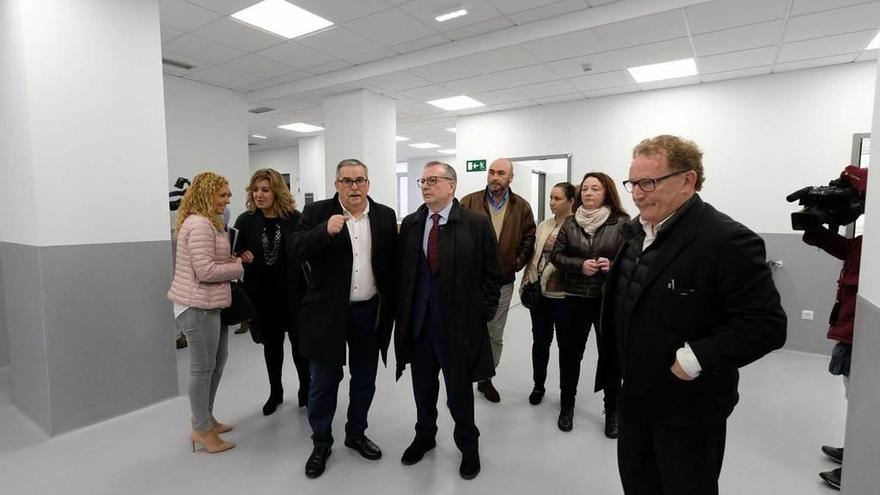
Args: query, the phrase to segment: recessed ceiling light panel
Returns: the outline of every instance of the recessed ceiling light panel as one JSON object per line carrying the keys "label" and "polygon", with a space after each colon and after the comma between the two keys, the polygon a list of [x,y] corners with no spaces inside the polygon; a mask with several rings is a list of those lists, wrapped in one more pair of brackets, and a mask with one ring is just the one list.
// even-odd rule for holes
{"label": "recessed ceiling light panel", "polygon": [[258,139],[267,139],[267,136],[260,135],[256,134],[252,134],[251,136]]}
{"label": "recessed ceiling light panel", "polygon": [[446,128],[445,130],[446,130],[453,133],[457,133],[457,129],[454,127],[450,128]]}
{"label": "recessed ceiling light panel", "polygon": [[276,126],[282,129],[303,133],[307,133],[319,131],[324,129],[323,127],[311,125],[299,122],[283,125]]}
{"label": "recessed ceiling light panel", "polygon": [[865,50],[871,50],[880,48],[880,34],[879,32],[865,48]]}
{"label": "recessed ceiling light panel", "polygon": [[689,58],[661,63],[627,68],[627,70],[637,83],[643,83],[662,80],[693,76],[698,74],[694,58]]}
{"label": "recessed ceiling light panel", "polygon": [[334,25],[334,23],[284,0],[264,0],[247,8],[232,14],[231,17],[258,28],[285,38],[290,39]]}
{"label": "recessed ceiling light panel", "polygon": [[484,104],[474,99],[464,95],[428,101],[427,103],[445,110],[451,111],[485,106]]}
{"label": "recessed ceiling light panel", "polygon": [[465,9],[460,9],[441,14],[435,17],[436,22],[444,22],[450,20],[467,15],[468,11]]}
{"label": "recessed ceiling light panel", "polygon": [[424,143],[420,143],[410,144],[409,146],[420,149],[424,149],[439,148],[441,145],[428,142],[422,142]]}
{"label": "recessed ceiling light panel", "polygon": [[395,136],[395,140],[398,142],[406,141],[410,140],[410,138],[399,136]]}

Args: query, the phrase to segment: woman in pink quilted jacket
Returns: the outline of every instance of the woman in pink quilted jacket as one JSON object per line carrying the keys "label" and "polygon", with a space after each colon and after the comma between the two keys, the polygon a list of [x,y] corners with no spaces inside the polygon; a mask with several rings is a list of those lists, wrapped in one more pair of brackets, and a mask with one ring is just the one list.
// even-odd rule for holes
{"label": "woman in pink quilted jacket", "polygon": [[228,352],[228,331],[226,325],[221,325],[220,310],[231,305],[230,281],[243,276],[242,260],[232,255],[227,234],[221,217],[231,197],[228,181],[223,177],[211,172],[205,172],[195,176],[181,203],[176,221],[177,243],[175,274],[167,297],[173,302],[177,329],[185,334],[189,344],[190,360],[190,373],[189,396],[192,413],[192,445],[200,444],[211,454],[234,448],[234,444],[223,440],[218,434],[230,431],[232,427],[218,422],[213,415],[213,404]]}

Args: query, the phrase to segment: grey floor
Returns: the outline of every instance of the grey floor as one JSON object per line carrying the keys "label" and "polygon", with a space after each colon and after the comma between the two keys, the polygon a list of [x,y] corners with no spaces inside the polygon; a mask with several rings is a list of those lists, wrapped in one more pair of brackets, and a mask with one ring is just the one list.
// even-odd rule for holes
{"label": "grey floor", "polygon": [[[188,440],[189,403],[181,397],[87,428],[49,439],[10,404],[8,370],[0,370],[0,494],[252,494],[439,493],[566,494],[571,493],[622,494],[616,468],[615,443],[602,435],[601,399],[589,392],[597,357],[592,336],[585,359],[573,433],[561,433],[555,425],[559,404],[558,392],[552,390],[540,406],[530,406],[526,399],[531,388],[530,327],[527,311],[517,306],[510,311],[503,362],[495,382],[502,395],[501,404],[491,404],[477,396],[476,420],[481,432],[482,472],[475,481],[463,481],[457,474],[459,455],[451,439],[451,422],[447,410],[441,408],[438,447],[414,467],[401,466],[398,458],[412,437],[415,412],[408,375],[395,384],[392,366],[381,370],[367,434],[385,451],[381,461],[369,462],[343,446],[339,435],[325,474],[315,481],[305,478],[302,467],[310,451],[309,429],[304,410],[295,407],[296,378],[289,361],[284,375],[288,399],[275,415],[264,418],[259,410],[267,394],[261,350],[246,334],[231,338],[230,359],[218,397],[217,417],[236,426],[226,437],[239,446],[223,455],[192,454]],[[721,482],[722,494],[830,494],[816,473],[836,467],[819,452],[819,445],[843,442],[846,403],[841,383],[825,371],[829,358],[781,350],[742,370],[741,401],[729,423],[727,448]],[[347,386],[344,381],[334,431],[343,431]],[[177,353],[181,390],[185,390],[188,356],[185,350]],[[549,383],[559,383],[554,346]]]}

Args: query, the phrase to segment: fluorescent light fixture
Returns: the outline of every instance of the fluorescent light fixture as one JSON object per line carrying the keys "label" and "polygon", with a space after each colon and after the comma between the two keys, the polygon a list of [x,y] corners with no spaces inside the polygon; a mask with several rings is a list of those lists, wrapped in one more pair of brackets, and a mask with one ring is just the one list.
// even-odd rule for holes
{"label": "fluorescent light fixture", "polygon": [[324,130],[323,127],[311,125],[299,122],[284,125],[280,125],[276,127],[296,132],[306,133]]}
{"label": "fluorescent light fixture", "polygon": [[429,101],[427,103],[445,110],[451,111],[484,106],[484,104],[474,99],[464,95],[440,99]]}
{"label": "fluorescent light fixture", "polygon": [[408,145],[415,148],[422,149],[439,148],[441,145],[428,142],[424,142],[422,143],[417,143]]}
{"label": "fluorescent light fixture", "polygon": [[399,136],[395,136],[395,140],[398,142],[406,141],[410,140],[410,138]]}
{"label": "fluorescent light fixture", "polygon": [[452,133],[457,133],[457,129],[453,127],[454,128],[448,128],[444,129]]}
{"label": "fluorescent light fixture", "polygon": [[879,32],[865,48],[865,50],[871,50],[880,48],[880,34]]}
{"label": "fluorescent light fixture", "polygon": [[262,139],[267,139],[267,137],[262,135],[254,134],[250,135],[255,138]]}
{"label": "fluorescent light fixture", "polygon": [[441,149],[437,151],[444,154],[454,155],[457,152],[456,149]]}
{"label": "fluorescent light fixture", "polygon": [[453,11],[449,12],[436,16],[435,19],[438,22],[443,22],[460,17],[467,15],[468,11],[465,9],[460,9]]}
{"label": "fluorescent light fixture", "polygon": [[264,0],[249,7],[230,15],[233,18],[263,30],[285,38],[290,39],[328,27],[333,25],[334,23],[284,0]]}
{"label": "fluorescent light fixture", "polygon": [[694,58],[689,58],[661,63],[627,68],[629,73],[637,83],[642,83],[670,79],[698,75]]}

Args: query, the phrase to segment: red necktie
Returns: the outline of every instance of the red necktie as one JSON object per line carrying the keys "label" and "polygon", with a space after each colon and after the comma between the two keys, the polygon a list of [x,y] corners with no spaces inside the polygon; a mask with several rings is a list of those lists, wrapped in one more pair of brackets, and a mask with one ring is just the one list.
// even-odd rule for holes
{"label": "red necktie", "polygon": [[432,273],[436,274],[439,268],[439,255],[438,251],[439,239],[439,225],[440,213],[435,213],[431,215],[433,223],[428,237],[427,248],[427,259]]}

